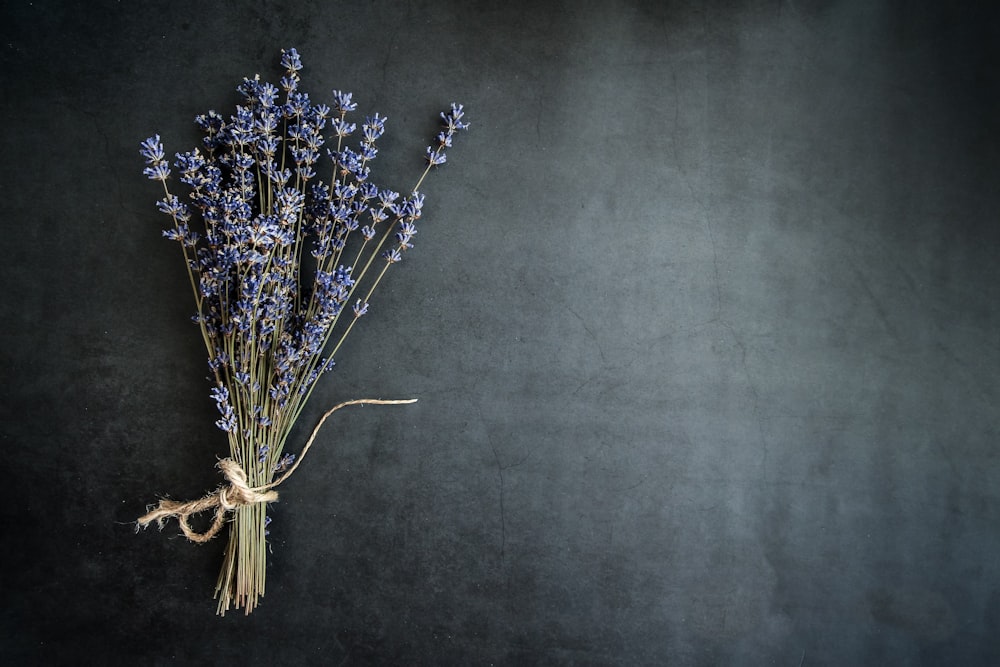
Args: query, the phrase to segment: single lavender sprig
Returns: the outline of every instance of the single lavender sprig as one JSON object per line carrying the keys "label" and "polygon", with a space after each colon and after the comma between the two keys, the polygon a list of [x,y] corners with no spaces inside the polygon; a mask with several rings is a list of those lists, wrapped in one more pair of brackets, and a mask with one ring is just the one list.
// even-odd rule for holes
{"label": "single lavender sprig", "polygon": [[429,164],[413,189],[415,193],[422,183],[424,178],[432,167],[445,164],[447,157],[443,149],[452,147],[453,138],[458,132],[468,128],[469,124],[462,121],[464,114],[464,108],[462,104],[452,103],[449,111],[440,113],[443,122],[443,130],[436,135],[437,145],[427,146],[425,158]]}

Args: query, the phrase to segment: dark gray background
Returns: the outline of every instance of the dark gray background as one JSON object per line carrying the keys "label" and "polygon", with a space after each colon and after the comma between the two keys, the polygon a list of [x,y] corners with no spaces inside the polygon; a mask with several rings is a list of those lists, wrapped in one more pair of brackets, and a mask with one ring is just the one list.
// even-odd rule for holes
{"label": "dark gray background", "polygon": [[[3,613],[0,658],[11,664],[184,664],[981,665],[1000,663],[1000,472],[998,468],[998,76],[998,15],[969,3],[833,2],[265,2],[73,3],[8,1],[3,11],[2,278]],[[178,248],[161,238],[156,185],[141,177],[138,141],[158,131],[171,151],[187,150],[198,138],[191,118],[209,108],[231,112],[237,82],[255,72],[277,81],[279,49],[292,45],[304,55],[304,87],[321,99],[333,88],[353,90],[363,111],[391,119],[376,175],[401,191],[411,186],[439,110],[454,100],[466,103],[473,126],[425,188],[429,202],[416,249],[388,282],[299,425],[300,444],[325,406],[354,397],[419,397],[418,405],[341,412],[275,505],[268,593],[254,615],[216,618],[211,595],[224,541],[197,547],[176,536],[176,525],[135,535],[130,523],[161,494],[191,499],[218,484],[214,458],[223,454]]]}

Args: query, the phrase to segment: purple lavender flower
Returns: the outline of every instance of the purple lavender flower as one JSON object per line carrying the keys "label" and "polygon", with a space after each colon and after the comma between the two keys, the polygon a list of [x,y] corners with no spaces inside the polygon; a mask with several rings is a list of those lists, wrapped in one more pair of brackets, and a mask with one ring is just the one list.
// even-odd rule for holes
{"label": "purple lavender flower", "polygon": [[379,198],[383,206],[386,207],[390,206],[399,198],[399,193],[386,189],[379,191]]}
{"label": "purple lavender flower", "polygon": [[285,113],[286,117],[298,117],[304,115],[310,107],[310,102],[308,94],[296,91],[288,94],[288,102],[285,108]]}
{"label": "purple lavender flower", "polygon": [[363,126],[363,133],[365,142],[372,143],[382,136],[385,130],[385,121],[388,119],[376,113],[374,116],[366,118],[366,122]]}
{"label": "purple lavender flower", "polygon": [[451,112],[442,112],[441,117],[445,122],[445,126],[449,134],[452,134],[456,131],[466,129],[470,126],[460,121],[464,114],[464,108],[462,104],[451,103]]}
{"label": "purple lavender flower", "polygon": [[336,112],[343,114],[355,110],[357,106],[352,100],[353,95],[349,92],[342,92],[338,90],[333,90],[332,93],[334,99],[334,103],[333,107]]}
{"label": "purple lavender flower", "polygon": [[300,57],[296,49],[294,47],[287,50],[282,49],[281,66],[292,72],[302,70],[302,65]]}
{"label": "purple lavender flower", "polygon": [[279,81],[281,88],[290,94],[296,90],[298,85],[298,76],[287,75],[282,77]]}
{"label": "purple lavender flower", "polygon": [[195,117],[195,122],[202,130],[211,135],[219,132],[224,124],[224,118],[213,110],[211,110],[205,114]]}
{"label": "purple lavender flower", "polygon": [[430,146],[428,146],[426,150],[426,154],[425,158],[430,165],[439,165],[446,162],[446,154],[439,149],[435,149]]}
{"label": "purple lavender flower", "polygon": [[273,470],[273,473],[279,473],[283,472],[292,466],[296,457],[293,453],[287,453],[278,461],[276,463]]}
{"label": "purple lavender flower", "polygon": [[355,284],[355,282],[351,277],[352,266],[346,268],[341,264],[336,271],[333,277],[335,283],[341,286],[349,288]]}
{"label": "purple lavender flower", "polygon": [[151,180],[166,181],[171,173],[168,165],[166,161],[161,161],[155,163],[148,167],[144,168],[143,173],[145,175]]}
{"label": "purple lavender flower", "polygon": [[[206,162],[199,150],[196,147],[194,150],[184,153],[178,153],[175,157],[174,165],[182,175],[182,183],[184,178],[193,179],[205,166]],[[188,184],[194,185],[193,182]]]}
{"label": "purple lavender flower", "polygon": [[176,241],[181,243],[187,247],[196,247],[199,236],[197,233],[191,231],[185,223],[179,223],[175,228],[171,229],[163,230],[162,235],[170,240]]}
{"label": "purple lavender flower", "polygon": [[411,238],[417,233],[417,228],[412,222],[401,222],[398,229],[396,236],[401,245],[407,248],[413,247],[410,243]]}
{"label": "purple lavender flower", "polygon": [[312,110],[315,119],[320,120],[325,120],[328,116],[330,112],[330,106],[321,103],[314,106]]}
{"label": "purple lavender flower", "polygon": [[162,212],[178,219],[184,221],[190,218],[190,211],[188,205],[182,202],[174,195],[169,195],[163,199],[157,202],[157,208]]}
{"label": "purple lavender flower", "polygon": [[413,192],[410,197],[397,204],[394,204],[390,209],[396,217],[405,220],[414,221],[420,218],[424,201],[424,196],[418,192]]}
{"label": "purple lavender flower", "polygon": [[165,160],[165,155],[159,134],[157,134],[141,142],[140,154],[145,158],[147,164],[155,164]]}
{"label": "purple lavender flower", "polygon": [[355,123],[350,123],[340,119],[332,119],[330,122],[331,127],[337,136],[343,138],[349,136],[355,131],[357,127]]}
{"label": "purple lavender flower", "polygon": [[224,385],[220,384],[212,389],[212,397],[216,402],[218,409],[222,416],[216,423],[219,428],[227,432],[235,432],[237,429],[237,420],[233,409],[229,402],[229,391]]}
{"label": "purple lavender flower", "polygon": [[450,112],[441,112],[441,117],[444,121],[444,130],[437,135],[438,146],[427,146],[425,158],[429,167],[440,165],[446,162],[446,155],[443,149],[452,146],[454,134],[461,130],[466,129],[470,126],[461,120],[464,116],[464,107],[460,104],[452,103]]}
{"label": "purple lavender flower", "polygon": [[247,101],[251,102],[256,107],[263,109],[269,109],[275,104],[278,90],[272,84],[265,82],[261,82],[260,75],[255,75],[254,79],[244,78],[243,83],[237,87],[237,91],[241,93]]}

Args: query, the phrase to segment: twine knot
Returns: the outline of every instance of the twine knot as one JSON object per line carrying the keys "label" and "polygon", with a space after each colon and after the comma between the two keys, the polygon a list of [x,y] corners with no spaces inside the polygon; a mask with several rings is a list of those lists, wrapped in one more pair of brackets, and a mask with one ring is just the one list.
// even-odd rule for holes
{"label": "twine knot", "polygon": [[[137,528],[143,528],[155,521],[161,529],[168,518],[176,517],[184,535],[193,542],[202,543],[209,541],[220,531],[225,522],[227,514],[243,506],[273,502],[278,499],[278,493],[272,489],[272,485],[256,488],[250,487],[246,473],[236,461],[230,458],[219,460],[218,466],[228,483],[200,499],[186,502],[162,499],[156,507],[138,519]],[[189,516],[215,508],[215,516],[212,524],[205,532],[199,533],[192,529],[188,521]]]}
{"label": "twine knot", "polygon": [[[304,459],[325,421],[335,412],[347,406],[371,404],[378,405],[398,405],[415,403],[418,399],[387,400],[379,399],[355,399],[340,403],[323,414],[294,464],[279,478],[260,487],[250,487],[246,473],[236,461],[230,458],[220,460],[218,465],[229,484],[198,500],[182,502],[162,498],[156,507],[138,519],[136,530],[143,528],[155,521],[161,529],[168,518],[176,517],[183,533],[189,540],[200,543],[210,541],[223,527],[227,514],[243,506],[277,501],[278,495],[274,489],[292,475]],[[190,527],[187,517],[214,508],[216,509],[213,523],[204,533],[198,533]]]}

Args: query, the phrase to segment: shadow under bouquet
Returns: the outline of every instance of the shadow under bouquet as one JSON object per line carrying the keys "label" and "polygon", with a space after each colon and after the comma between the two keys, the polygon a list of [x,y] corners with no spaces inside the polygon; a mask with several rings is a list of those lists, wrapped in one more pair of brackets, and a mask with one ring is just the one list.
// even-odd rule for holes
{"label": "shadow under bouquet", "polygon": [[[444,163],[456,133],[468,127],[460,103],[441,113],[443,127],[426,151],[424,170],[407,196],[377,186],[369,177],[387,119],[377,113],[364,119],[357,142],[358,125],[348,117],[357,109],[351,93],[333,90],[331,106],[314,102],[300,87],[301,58],[295,49],[282,50],[284,73],[277,87],[256,77],[244,79],[237,89],[243,99],[229,119],[213,111],[195,118],[204,135],[201,146],[175,156],[171,166],[188,193],[183,200],[170,190],[173,172],[158,134],[141,142],[146,177],[162,183],[165,194],[156,207],[173,221],[163,234],[181,247],[196,306],[194,318],[206,346],[213,398],[221,417],[215,423],[228,436],[230,456],[218,462],[226,483],[201,499],[185,502],[163,499],[138,520],[137,528],[176,518],[186,538],[206,543],[230,523],[229,540],[216,590],[220,616],[233,606],[251,613],[265,592],[267,505],[278,498],[275,489],[296,470],[328,416],[347,405],[411,403],[415,400],[362,399],[343,402],[326,412],[297,456],[287,450],[287,438],[321,375],[330,370],[341,345],[369,309],[369,301],[388,270],[412,248],[425,197],[419,189],[430,170]],[[214,512],[210,526],[201,533],[191,527],[189,517],[202,512]]]}

